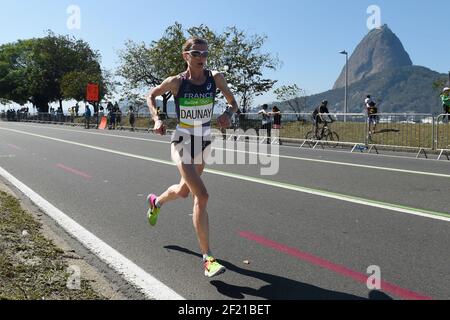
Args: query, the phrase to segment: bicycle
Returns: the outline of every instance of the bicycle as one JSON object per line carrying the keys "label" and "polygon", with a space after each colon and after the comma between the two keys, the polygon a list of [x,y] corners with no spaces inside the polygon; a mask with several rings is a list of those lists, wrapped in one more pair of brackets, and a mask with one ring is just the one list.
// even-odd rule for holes
{"label": "bicycle", "polygon": [[[308,140],[316,140],[320,141],[322,140],[332,142],[339,142],[340,139],[338,134],[330,129],[327,123],[326,122],[320,131],[319,129],[319,134],[317,137],[315,130],[310,131],[306,134],[305,139]],[[338,145],[334,145],[335,148]]]}

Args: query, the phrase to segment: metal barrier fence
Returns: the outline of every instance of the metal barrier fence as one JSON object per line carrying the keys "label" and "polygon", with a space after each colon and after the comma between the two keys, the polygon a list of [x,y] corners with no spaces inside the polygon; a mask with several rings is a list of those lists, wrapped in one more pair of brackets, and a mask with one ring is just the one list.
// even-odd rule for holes
{"label": "metal barrier fence", "polygon": [[[71,125],[76,126],[84,126],[86,120],[84,116],[80,115],[76,116],[60,114],[42,113],[4,113],[0,114],[0,119],[10,121],[28,122]],[[123,129],[132,128],[132,124],[130,122],[130,117],[122,114],[115,114],[115,118],[111,119],[110,115],[107,116],[101,113],[99,114],[94,114],[89,118],[90,127],[97,127],[103,117],[107,117],[107,121],[108,127],[111,127],[119,129]],[[135,115],[135,121],[138,119],[144,119],[147,124],[146,130],[150,125],[150,120],[147,116]]]}
{"label": "metal barrier fence", "polygon": [[435,143],[436,149],[441,150],[443,149],[450,150],[450,116],[449,114],[442,114],[437,117],[435,122],[436,126],[436,132],[435,136],[436,138]]}
{"label": "metal barrier fence", "polygon": [[[329,114],[334,121],[328,124],[329,129],[336,134],[340,142],[345,143],[366,144],[384,146],[432,149],[434,144],[433,141],[434,123],[432,114],[384,114],[372,115],[377,122],[369,125],[368,117],[364,114]],[[279,137],[283,140],[290,141],[303,141],[311,138],[310,132],[316,132],[311,114],[303,114],[283,113]],[[237,125],[245,130],[249,127],[260,131],[263,125],[260,114],[240,115]],[[323,115],[328,122],[329,120],[327,115]]]}
{"label": "metal barrier fence", "polygon": [[[340,143],[395,147],[434,150],[450,149],[450,126],[449,121],[450,115],[443,114],[436,117],[430,114],[378,114],[376,126],[369,124],[368,117],[364,114],[329,114],[335,121],[328,125],[329,129],[337,134]],[[311,113],[282,113],[281,128],[273,129],[273,126],[263,127],[262,116],[256,113],[234,115],[233,122],[233,128],[244,132],[250,129],[258,136],[266,136],[270,133],[279,136],[282,142],[301,143],[311,138],[310,132],[314,132],[314,125]],[[60,114],[51,114],[45,113],[31,114],[13,113],[8,116],[2,112],[1,116],[2,120],[66,124],[84,126],[84,120],[82,116],[76,117]],[[135,115],[135,130],[152,131],[153,124],[148,115]],[[132,129],[128,116],[122,115],[120,119],[116,118],[114,125],[108,120],[108,127],[116,129]],[[170,115],[166,121],[168,130],[175,130],[176,122],[174,115]],[[91,127],[97,127],[97,114],[91,117],[90,123]],[[217,128],[215,121],[213,126]]]}
{"label": "metal barrier fence", "polygon": [[368,133],[369,137],[368,142],[370,144],[386,146],[401,147],[424,149],[433,149],[434,119],[431,114],[378,114],[379,120],[376,129],[372,130],[372,134]]}

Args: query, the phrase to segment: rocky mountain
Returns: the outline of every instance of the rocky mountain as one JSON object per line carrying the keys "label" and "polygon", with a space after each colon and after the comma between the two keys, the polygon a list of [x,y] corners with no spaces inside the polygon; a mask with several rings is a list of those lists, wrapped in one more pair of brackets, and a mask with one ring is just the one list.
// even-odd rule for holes
{"label": "rocky mountain", "polygon": [[[416,66],[405,66],[407,67],[394,68],[377,73],[367,77],[350,85],[348,89],[348,113],[360,113],[365,111],[364,106],[364,99],[369,93],[379,105],[380,112],[387,113],[439,113],[442,111],[440,98],[440,91],[433,88],[433,83],[438,80],[446,79],[447,75],[436,72],[424,67]],[[330,112],[342,113],[344,109],[344,88],[332,90],[319,94],[307,97],[307,108],[308,112],[320,104],[321,100],[328,100]]]}
{"label": "rocky mountain", "polygon": [[[432,87],[435,81],[447,79],[447,75],[436,72],[422,66],[414,66],[409,55],[405,50],[399,38],[385,25],[381,28],[370,31],[359,44],[349,59],[348,112],[359,113],[364,111],[364,99],[369,93],[379,104],[382,113],[401,113],[405,112],[420,113],[440,113],[442,110],[439,96],[440,92]],[[305,112],[309,112],[319,105],[322,100],[329,100],[329,111],[343,113],[344,106],[345,67],[332,90],[301,99],[303,106],[306,102]],[[280,104],[286,112],[290,109],[285,104]]]}
{"label": "rocky mountain", "polygon": [[[379,29],[374,29],[368,33],[355,49],[349,60],[348,67],[348,81],[349,85],[366,78],[371,75],[394,68],[406,66],[412,66],[412,62],[409,55],[404,48],[400,40],[391,30],[386,24]],[[333,88],[336,89],[345,87],[345,65]]]}

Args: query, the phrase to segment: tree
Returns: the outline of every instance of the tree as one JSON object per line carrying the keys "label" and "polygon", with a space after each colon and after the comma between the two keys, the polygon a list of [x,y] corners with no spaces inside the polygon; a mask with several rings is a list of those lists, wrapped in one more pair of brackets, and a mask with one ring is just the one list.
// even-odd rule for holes
{"label": "tree", "polygon": [[[224,72],[227,79],[234,92],[241,98],[241,103],[245,111],[255,95],[260,95],[272,88],[276,81],[263,78],[262,73],[264,69],[275,69],[280,61],[269,54],[263,54],[259,52],[267,37],[256,36],[248,37],[243,33],[235,28],[230,28],[222,34],[217,34],[204,25],[190,28],[185,33],[181,24],[177,23],[167,28],[162,38],[158,41],[154,41],[148,46],[144,43],[137,44],[131,41],[127,41],[125,50],[118,52],[122,63],[117,74],[125,79],[125,90],[127,91],[158,86],[165,78],[181,73],[187,68],[182,58],[181,49],[188,37],[196,36],[207,40],[210,46],[210,55],[208,59],[208,68]],[[167,103],[173,95],[169,92],[163,95],[163,111],[167,114]]]}
{"label": "tree", "polygon": [[0,97],[22,104],[30,101],[41,112],[48,112],[49,102],[59,101],[61,108],[63,99],[74,98],[63,95],[62,84],[65,75],[75,71],[78,76],[85,74],[91,77],[101,77],[100,56],[97,52],[93,51],[86,42],[66,36],[58,36],[49,31],[47,37],[27,40],[20,40],[14,43],[0,46]]}
{"label": "tree", "polygon": [[102,80],[97,77],[90,75],[85,72],[81,71],[74,71],[68,73],[64,75],[62,79],[61,84],[62,97],[65,99],[73,99],[78,102],[85,101],[86,97],[86,89],[88,83],[98,83]]}
{"label": "tree", "polygon": [[276,70],[280,64],[280,60],[268,53],[261,53],[261,50],[267,38],[267,37],[258,35],[248,36],[243,32],[234,27],[229,27],[225,33],[226,42],[222,54],[222,64],[227,67],[226,77],[236,95],[240,97],[240,104],[244,114],[252,102],[254,97],[261,95],[271,89],[277,81],[269,79],[263,77],[263,72],[265,69]]}
{"label": "tree", "polygon": [[79,76],[82,75],[93,80],[99,84],[102,79],[102,73],[100,65],[100,55],[91,49],[88,43],[68,36],[58,36],[49,31],[47,36],[37,42],[36,51],[37,62],[43,75],[43,82],[49,95],[50,101],[58,101],[62,108],[62,100],[73,99],[77,96],[64,95],[62,84],[65,76],[71,73]]}
{"label": "tree", "polygon": [[[125,79],[125,90],[141,89],[158,86],[164,79],[170,76],[176,75],[184,70],[184,62],[181,58],[181,54],[180,49],[186,40],[183,31],[181,24],[175,23],[176,24],[167,28],[162,38],[158,41],[153,41],[149,47],[144,43],[137,44],[130,40],[125,44],[126,49],[119,52],[119,57],[121,61],[121,65],[118,70],[118,75]],[[172,92],[168,92],[163,95],[163,112],[167,113],[167,103],[172,96]]]}
{"label": "tree", "polygon": [[19,40],[18,42],[10,44],[5,44],[0,46],[0,98],[15,102],[20,105],[23,105],[28,102],[31,95],[30,84],[29,86],[30,71],[27,67],[31,58],[30,57],[32,53],[33,40]]}
{"label": "tree", "polygon": [[[291,109],[294,113],[299,114],[302,112],[302,109],[306,108],[306,101],[303,106],[301,100],[303,92],[305,91],[301,89],[295,84],[288,86],[283,86],[275,90],[274,92],[277,96],[277,99],[281,101],[286,103]],[[300,119],[299,115],[298,117],[299,121]],[[306,99],[306,95],[305,98]]]}
{"label": "tree", "polygon": [[89,83],[94,83],[99,85],[99,99],[100,101],[108,94],[115,90],[116,83],[112,81],[112,76],[110,72],[104,70],[99,74],[90,74],[85,71],[73,71],[68,73],[63,76],[61,83],[61,88],[62,96],[64,100],[69,100],[73,99],[78,102],[85,101],[86,97],[86,88]]}
{"label": "tree", "polygon": [[[182,72],[187,68],[182,57],[181,48],[187,40],[185,33],[181,24],[176,23],[166,29],[162,38],[157,41],[153,41],[149,46],[144,43],[137,44],[132,41],[128,41],[125,45],[125,50],[119,51],[119,57],[121,61],[121,65],[118,70],[117,74],[125,79],[124,91],[128,92],[136,90],[148,90],[148,88],[158,86],[164,79]],[[210,68],[216,69],[224,39],[212,32],[207,26],[202,25],[186,30],[189,37],[196,36],[204,39],[208,41],[213,49],[208,60]],[[172,97],[172,93],[168,92],[162,95],[163,101],[163,112],[167,114],[167,103]]]}

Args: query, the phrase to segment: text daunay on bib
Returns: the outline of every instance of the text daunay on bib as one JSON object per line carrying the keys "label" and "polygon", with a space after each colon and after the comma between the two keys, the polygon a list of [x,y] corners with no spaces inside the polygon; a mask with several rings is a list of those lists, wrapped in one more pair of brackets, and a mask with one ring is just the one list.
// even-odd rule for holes
{"label": "text daunay on bib", "polygon": [[180,128],[190,128],[201,127],[210,125],[213,113],[214,101],[214,97],[210,94],[206,94],[212,96],[206,98],[180,98]]}

